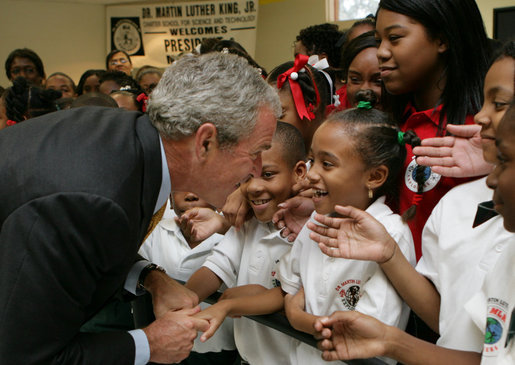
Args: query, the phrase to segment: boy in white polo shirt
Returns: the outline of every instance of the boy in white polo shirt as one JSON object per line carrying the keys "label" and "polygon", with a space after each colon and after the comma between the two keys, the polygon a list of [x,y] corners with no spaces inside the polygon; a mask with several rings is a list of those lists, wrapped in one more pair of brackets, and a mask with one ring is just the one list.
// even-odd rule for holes
{"label": "boy in white polo shirt", "polygon": [[[271,148],[262,154],[262,176],[254,177],[241,186],[242,191],[253,210],[255,216],[244,224],[240,231],[232,228],[227,232],[223,241],[215,248],[202,267],[191,277],[186,286],[198,294],[200,301],[215,292],[223,282],[229,287],[220,301],[205,311],[199,313],[198,316],[209,318],[212,327],[201,337],[205,340],[214,332],[225,316],[237,316],[249,314],[261,314],[275,312],[283,307],[283,297],[276,276],[276,268],[282,256],[290,250],[292,244],[283,238],[271,222],[272,217],[278,209],[278,205],[293,195],[293,186],[306,176],[305,149],[302,136],[296,128],[286,123],[278,122]],[[267,364],[288,364],[296,341],[286,335],[246,318],[235,318],[234,323],[235,342],[241,357],[252,365]],[[251,295],[263,292],[270,293],[271,302],[266,299],[258,301]]]}
{"label": "boy in white polo shirt", "polygon": [[[154,263],[164,268],[169,276],[177,280],[187,281],[194,272],[199,269],[214,247],[223,239],[223,235],[215,234],[202,241],[196,241],[188,231],[181,229],[177,221],[182,216],[184,212],[193,208],[202,208],[215,209],[192,192],[173,192],[170,199],[176,217],[161,220],[152,233],[145,241],[139,250],[139,254]],[[234,362],[237,357],[234,341],[232,319],[228,318],[221,326],[220,331],[207,342],[201,342],[197,337],[190,356],[180,363],[189,365],[196,364],[224,364]],[[210,305],[201,303],[201,308],[206,308]]]}

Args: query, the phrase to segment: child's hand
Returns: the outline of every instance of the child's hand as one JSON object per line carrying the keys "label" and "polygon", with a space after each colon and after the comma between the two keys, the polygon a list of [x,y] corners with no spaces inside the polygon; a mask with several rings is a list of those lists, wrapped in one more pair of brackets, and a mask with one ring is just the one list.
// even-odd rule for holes
{"label": "child's hand", "polygon": [[220,297],[218,301],[224,300],[231,299],[239,297],[249,296],[261,293],[267,290],[264,286],[257,284],[247,284],[249,285],[244,285],[230,288],[226,289]]}
{"label": "child's hand", "polygon": [[295,312],[301,311],[303,312],[305,308],[305,297],[304,290],[302,287],[295,295],[287,294],[284,299],[285,301],[285,311],[288,318],[291,318],[295,316]]}
{"label": "child's hand", "polygon": [[308,227],[312,232],[310,238],[319,243],[319,247],[324,254],[333,257],[362,260],[374,261],[378,263],[385,263],[392,259],[397,249],[397,245],[395,241],[388,233],[382,224],[366,212],[350,206],[343,207],[336,204],[335,209],[336,212],[346,218],[337,218],[316,214],[314,218],[318,222],[323,226],[308,222]]}
{"label": "child's hand", "polygon": [[206,320],[209,322],[209,328],[204,332],[200,338],[200,342],[204,342],[211,338],[223,322],[227,315],[228,311],[227,307],[221,303],[217,303],[213,305],[194,315],[194,317]]}
{"label": "child's hand", "polygon": [[287,200],[279,205],[280,209],[273,216],[272,221],[278,229],[282,229],[281,234],[282,237],[287,237],[290,242],[294,241],[300,231],[310,216],[314,209],[314,205],[312,199],[301,195],[298,195]]}
{"label": "child's hand", "polygon": [[185,237],[188,240],[192,243],[197,243],[205,240],[215,233],[224,234],[229,227],[229,225],[225,218],[211,209],[207,208],[196,207],[186,211],[180,218],[176,217],[175,220],[179,226]]}
{"label": "child's hand", "polygon": [[415,147],[412,152],[417,156],[416,160],[418,164],[431,167],[434,172],[449,177],[470,177],[484,175],[490,173],[494,166],[484,160],[480,134],[481,127],[478,125],[457,125],[447,124],[447,130],[454,135],[452,136],[429,138],[422,140],[421,146]]}
{"label": "child's hand", "polygon": [[253,212],[250,207],[240,187],[228,196],[225,204],[222,209],[224,216],[228,221],[230,225],[238,229],[248,220]]}

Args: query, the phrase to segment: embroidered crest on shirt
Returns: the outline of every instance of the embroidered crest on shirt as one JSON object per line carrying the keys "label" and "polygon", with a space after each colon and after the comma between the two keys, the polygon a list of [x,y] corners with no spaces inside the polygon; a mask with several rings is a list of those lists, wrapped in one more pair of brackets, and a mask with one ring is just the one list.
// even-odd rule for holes
{"label": "embroidered crest on shirt", "polygon": [[487,320],[485,332],[485,340],[483,352],[483,356],[496,356],[499,350],[504,346],[500,341],[503,336],[503,334],[506,324],[507,319],[508,303],[498,298],[489,298],[488,303]]}
{"label": "embroidered crest on shirt", "polygon": [[[415,178],[416,172],[416,168],[418,165],[414,157],[408,166],[406,170],[405,177],[405,184],[411,191],[416,192],[418,191],[418,185]],[[442,176],[438,174],[433,172],[430,167],[425,167],[424,172],[424,181],[423,192],[427,192],[435,187],[439,181]]]}
{"label": "embroidered crest on shirt", "polygon": [[344,306],[349,310],[354,310],[359,300],[360,296],[360,288],[361,280],[350,279],[340,283],[335,289],[338,293],[341,299]]}
{"label": "embroidered crest on shirt", "polygon": [[281,285],[280,281],[277,278],[277,268],[280,260],[275,260],[274,263],[274,267],[272,271],[271,272],[271,284],[273,288],[278,287],[282,286]]}

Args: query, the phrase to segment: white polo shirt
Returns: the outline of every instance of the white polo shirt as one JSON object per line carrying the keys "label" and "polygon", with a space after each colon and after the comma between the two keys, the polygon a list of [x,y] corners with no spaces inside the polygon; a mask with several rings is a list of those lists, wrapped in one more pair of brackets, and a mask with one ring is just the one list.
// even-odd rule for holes
{"label": "white polo shirt", "polygon": [[513,318],[515,309],[515,241],[511,241],[507,246],[495,266],[486,276],[481,290],[472,297],[465,305],[465,309],[477,327],[477,330],[484,334],[484,344],[481,363],[483,365],[511,365],[515,364],[515,337],[511,337],[508,341],[508,330],[511,324],[513,330],[515,319]]}
{"label": "white polo shirt", "polygon": [[471,321],[463,307],[473,294],[480,290],[486,274],[495,264],[510,240],[514,239],[515,235],[506,231],[503,226],[502,217],[495,217],[475,228],[472,227],[478,204],[491,199],[493,193],[486,185],[486,177],[478,180],[457,186],[448,192],[435,207],[424,228],[422,238],[422,247],[423,255],[416,268],[416,270],[433,282],[441,297],[439,320],[440,337],[437,342],[438,346],[459,350],[481,352],[483,347],[483,335]]}
{"label": "white polo shirt", "polygon": [[[279,280],[284,291],[294,295],[300,288],[304,286],[305,296],[305,311],[318,316],[330,315],[335,311],[356,310],[376,318],[384,323],[404,329],[407,323],[409,313],[409,309],[399,296],[377,263],[370,261],[351,260],[328,257],[320,251],[318,244],[309,238],[310,231],[305,225],[299,234],[291,251],[281,260],[279,268]],[[402,252],[411,264],[415,266],[415,255],[412,237],[408,226],[404,223],[399,215],[393,213],[385,203],[385,197],[380,197],[374,203],[370,205],[366,211],[384,225],[390,235],[394,238]],[[296,360],[299,364],[324,363],[321,357],[321,352],[302,343],[297,349]],[[319,224],[312,218],[313,223]]]}
{"label": "white polo shirt", "polygon": [[[291,249],[292,244],[281,237],[279,231],[274,228],[273,224],[259,222],[256,218],[252,218],[238,231],[232,228],[227,232],[223,240],[213,249],[213,253],[208,257],[203,265],[215,273],[228,287],[232,287],[250,284],[259,284],[270,289],[279,285],[276,274],[278,264],[282,256]],[[241,357],[253,365],[288,364],[290,354],[297,342],[291,337],[246,318],[236,318],[234,322],[234,332],[236,345]]]}
{"label": "white polo shirt", "polygon": [[[223,239],[223,235],[215,234],[202,242],[192,249],[185,239],[174,219],[162,219],[151,234],[140,248],[139,254],[146,258],[150,261],[157,264],[165,269],[170,277],[186,282],[192,274],[200,268],[215,246]],[[200,342],[199,338],[201,334],[200,333],[194,343],[193,351],[200,353],[211,352],[219,352],[222,350],[234,350],[236,347],[234,341],[232,318],[227,318],[217,331],[214,336],[204,343]],[[204,309],[210,305],[206,303],[200,303],[201,308]]]}

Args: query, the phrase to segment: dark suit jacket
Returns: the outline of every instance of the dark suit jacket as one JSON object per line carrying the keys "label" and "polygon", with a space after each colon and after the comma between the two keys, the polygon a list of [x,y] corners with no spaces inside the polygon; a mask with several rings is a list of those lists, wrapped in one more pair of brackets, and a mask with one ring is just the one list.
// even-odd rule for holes
{"label": "dark suit jacket", "polygon": [[0,364],[34,364],[49,363],[72,364],[133,364],[135,351],[132,337],[126,332],[98,334],[79,333],[80,326],[101,308],[114,293],[121,288],[134,261],[154,210],[161,183],[161,158],[158,134],[144,114],[108,108],[88,107],[53,113],[18,124],[0,131]]}

